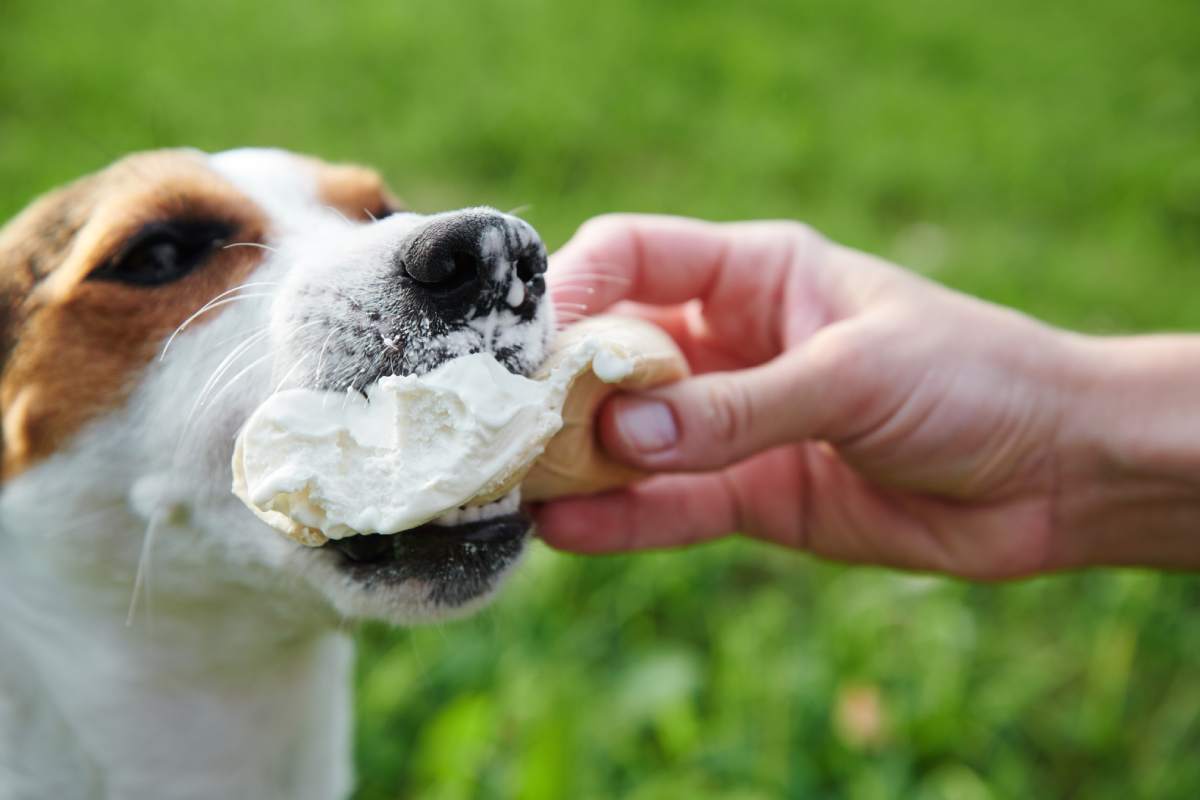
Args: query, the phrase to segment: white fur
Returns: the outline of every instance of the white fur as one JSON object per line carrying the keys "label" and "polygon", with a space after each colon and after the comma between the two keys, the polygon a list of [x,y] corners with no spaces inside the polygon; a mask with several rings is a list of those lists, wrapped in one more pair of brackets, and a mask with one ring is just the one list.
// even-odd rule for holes
{"label": "white fur", "polygon": [[[350,647],[343,636],[329,631],[336,618],[315,590],[295,585],[295,546],[263,530],[228,498],[228,440],[258,398],[252,382],[230,392],[219,407],[201,412],[191,431],[181,411],[221,352],[212,345],[252,321],[252,300],[179,339],[177,355],[155,364],[125,409],[92,425],[69,447],[9,483],[0,499],[0,631],[23,659],[0,661],[0,696],[21,698],[17,707],[0,707],[0,797],[265,797],[338,797],[349,789],[347,700]],[[144,544],[150,535],[145,580],[130,625],[125,624]],[[298,786],[300,766],[323,765]],[[30,737],[27,719],[35,719],[42,734]],[[53,791],[37,782],[49,776],[58,784]]]}
{"label": "white fur", "polygon": [[276,149],[242,148],[223,152],[209,157],[209,166],[258,203],[276,223],[298,224],[318,209],[316,178],[312,168],[287,151]]}
{"label": "white fur", "polygon": [[[405,585],[390,591],[366,592],[335,567],[335,554],[295,546],[258,521],[230,494],[230,451],[240,422],[275,388],[320,365],[319,336],[312,342],[296,333],[296,314],[327,301],[323,293],[376,279],[391,245],[425,218],[406,213],[373,225],[353,225],[317,201],[311,166],[282,151],[239,150],[211,157],[211,166],[265,208],[276,226],[270,253],[250,280],[267,296],[235,301],[195,321],[174,341],[165,359],[149,364],[127,404],[90,424],[69,446],[9,482],[0,496],[0,800],[32,798],[336,798],[350,791],[349,730],[350,644],[337,627],[340,617],[376,616],[400,622],[469,612],[487,597],[454,609],[430,607],[421,586]],[[451,349],[521,344],[540,360],[552,325],[547,308],[536,323],[521,323],[507,307],[457,333]],[[308,348],[302,356],[287,346],[299,340]]]}

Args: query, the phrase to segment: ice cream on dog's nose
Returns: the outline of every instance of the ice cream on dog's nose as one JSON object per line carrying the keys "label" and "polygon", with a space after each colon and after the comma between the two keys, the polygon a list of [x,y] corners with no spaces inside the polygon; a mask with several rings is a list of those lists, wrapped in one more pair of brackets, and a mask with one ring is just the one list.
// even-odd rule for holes
{"label": "ice cream on dog's nose", "polygon": [[552,356],[533,379],[514,375],[485,352],[459,357],[422,376],[396,376],[380,379],[366,396],[297,389],[276,393],[259,407],[238,434],[233,462],[233,491],[259,517],[295,541],[312,546],[362,533],[398,533],[431,521],[470,514],[469,509],[504,497],[506,507],[519,484],[524,498],[535,500],[606,489],[629,482],[637,473],[610,460],[596,447],[592,419],[603,398],[618,388],[645,388],[685,376],[686,362],[671,339],[657,327],[633,318],[596,317],[571,327],[557,340]]}

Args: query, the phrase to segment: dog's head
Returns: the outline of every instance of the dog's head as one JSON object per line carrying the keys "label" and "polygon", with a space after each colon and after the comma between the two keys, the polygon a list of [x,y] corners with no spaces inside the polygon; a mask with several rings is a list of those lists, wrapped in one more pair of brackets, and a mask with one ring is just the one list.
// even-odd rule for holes
{"label": "dog's head", "polygon": [[0,536],[18,553],[64,565],[83,579],[130,589],[139,563],[157,595],[202,601],[233,586],[261,593],[264,601],[404,621],[469,609],[488,595],[524,547],[530,523],[506,499],[455,525],[462,515],[397,536],[363,536],[313,549],[291,543],[261,523],[230,494],[230,458],[237,429],[272,391],[295,386],[361,392],[382,376],[422,373],[457,355],[486,350],[515,373],[528,374],[541,363],[554,328],[544,278],[546,251],[532,228],[516,218],[484,207],[427,216],[401,211],[377,175],[363,168],[328,164],[281,151],[239,150],[210,156],[190,150],[138,154],[44,197],[0,231],[0,408],[3,442]]}

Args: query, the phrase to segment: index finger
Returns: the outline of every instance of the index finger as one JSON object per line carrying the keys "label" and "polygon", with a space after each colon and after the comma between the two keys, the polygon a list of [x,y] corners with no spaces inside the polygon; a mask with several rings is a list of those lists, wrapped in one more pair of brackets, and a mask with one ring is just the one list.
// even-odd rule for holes
{"label": "index finger", "polygon": [[780,299],[788,273],[802,250],[819,238],[802,224],[787,222],[716,223],[671,216],[624,214],[598,217],[586,223],[564,247],[552,256],[547,278],[553,298],[563,308],[587,314],[597,313],[624,299],[655,305],[673,305],[697,298],[706,304],[719,300],[744,309],[761,309],[764,299]]}

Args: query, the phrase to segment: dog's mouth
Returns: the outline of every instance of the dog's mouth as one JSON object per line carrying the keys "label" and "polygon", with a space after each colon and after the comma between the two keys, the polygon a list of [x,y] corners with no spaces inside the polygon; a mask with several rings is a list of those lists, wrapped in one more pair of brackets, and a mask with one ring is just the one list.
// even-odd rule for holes
{"label": "dog's mouth", "polygon": [[405,584],[423,591],[425,602],[438,607],[455,608],[487,594],[494,588],[501,576],[520,556],[532,527],[531,518],[519,509],[519,494],[514,490],[495,502],[482,506],[456,509],[430,522],[397,534],[366,534],[327,542],[322,548],[337,553],[340,569],[364,590],[393,588]]}

